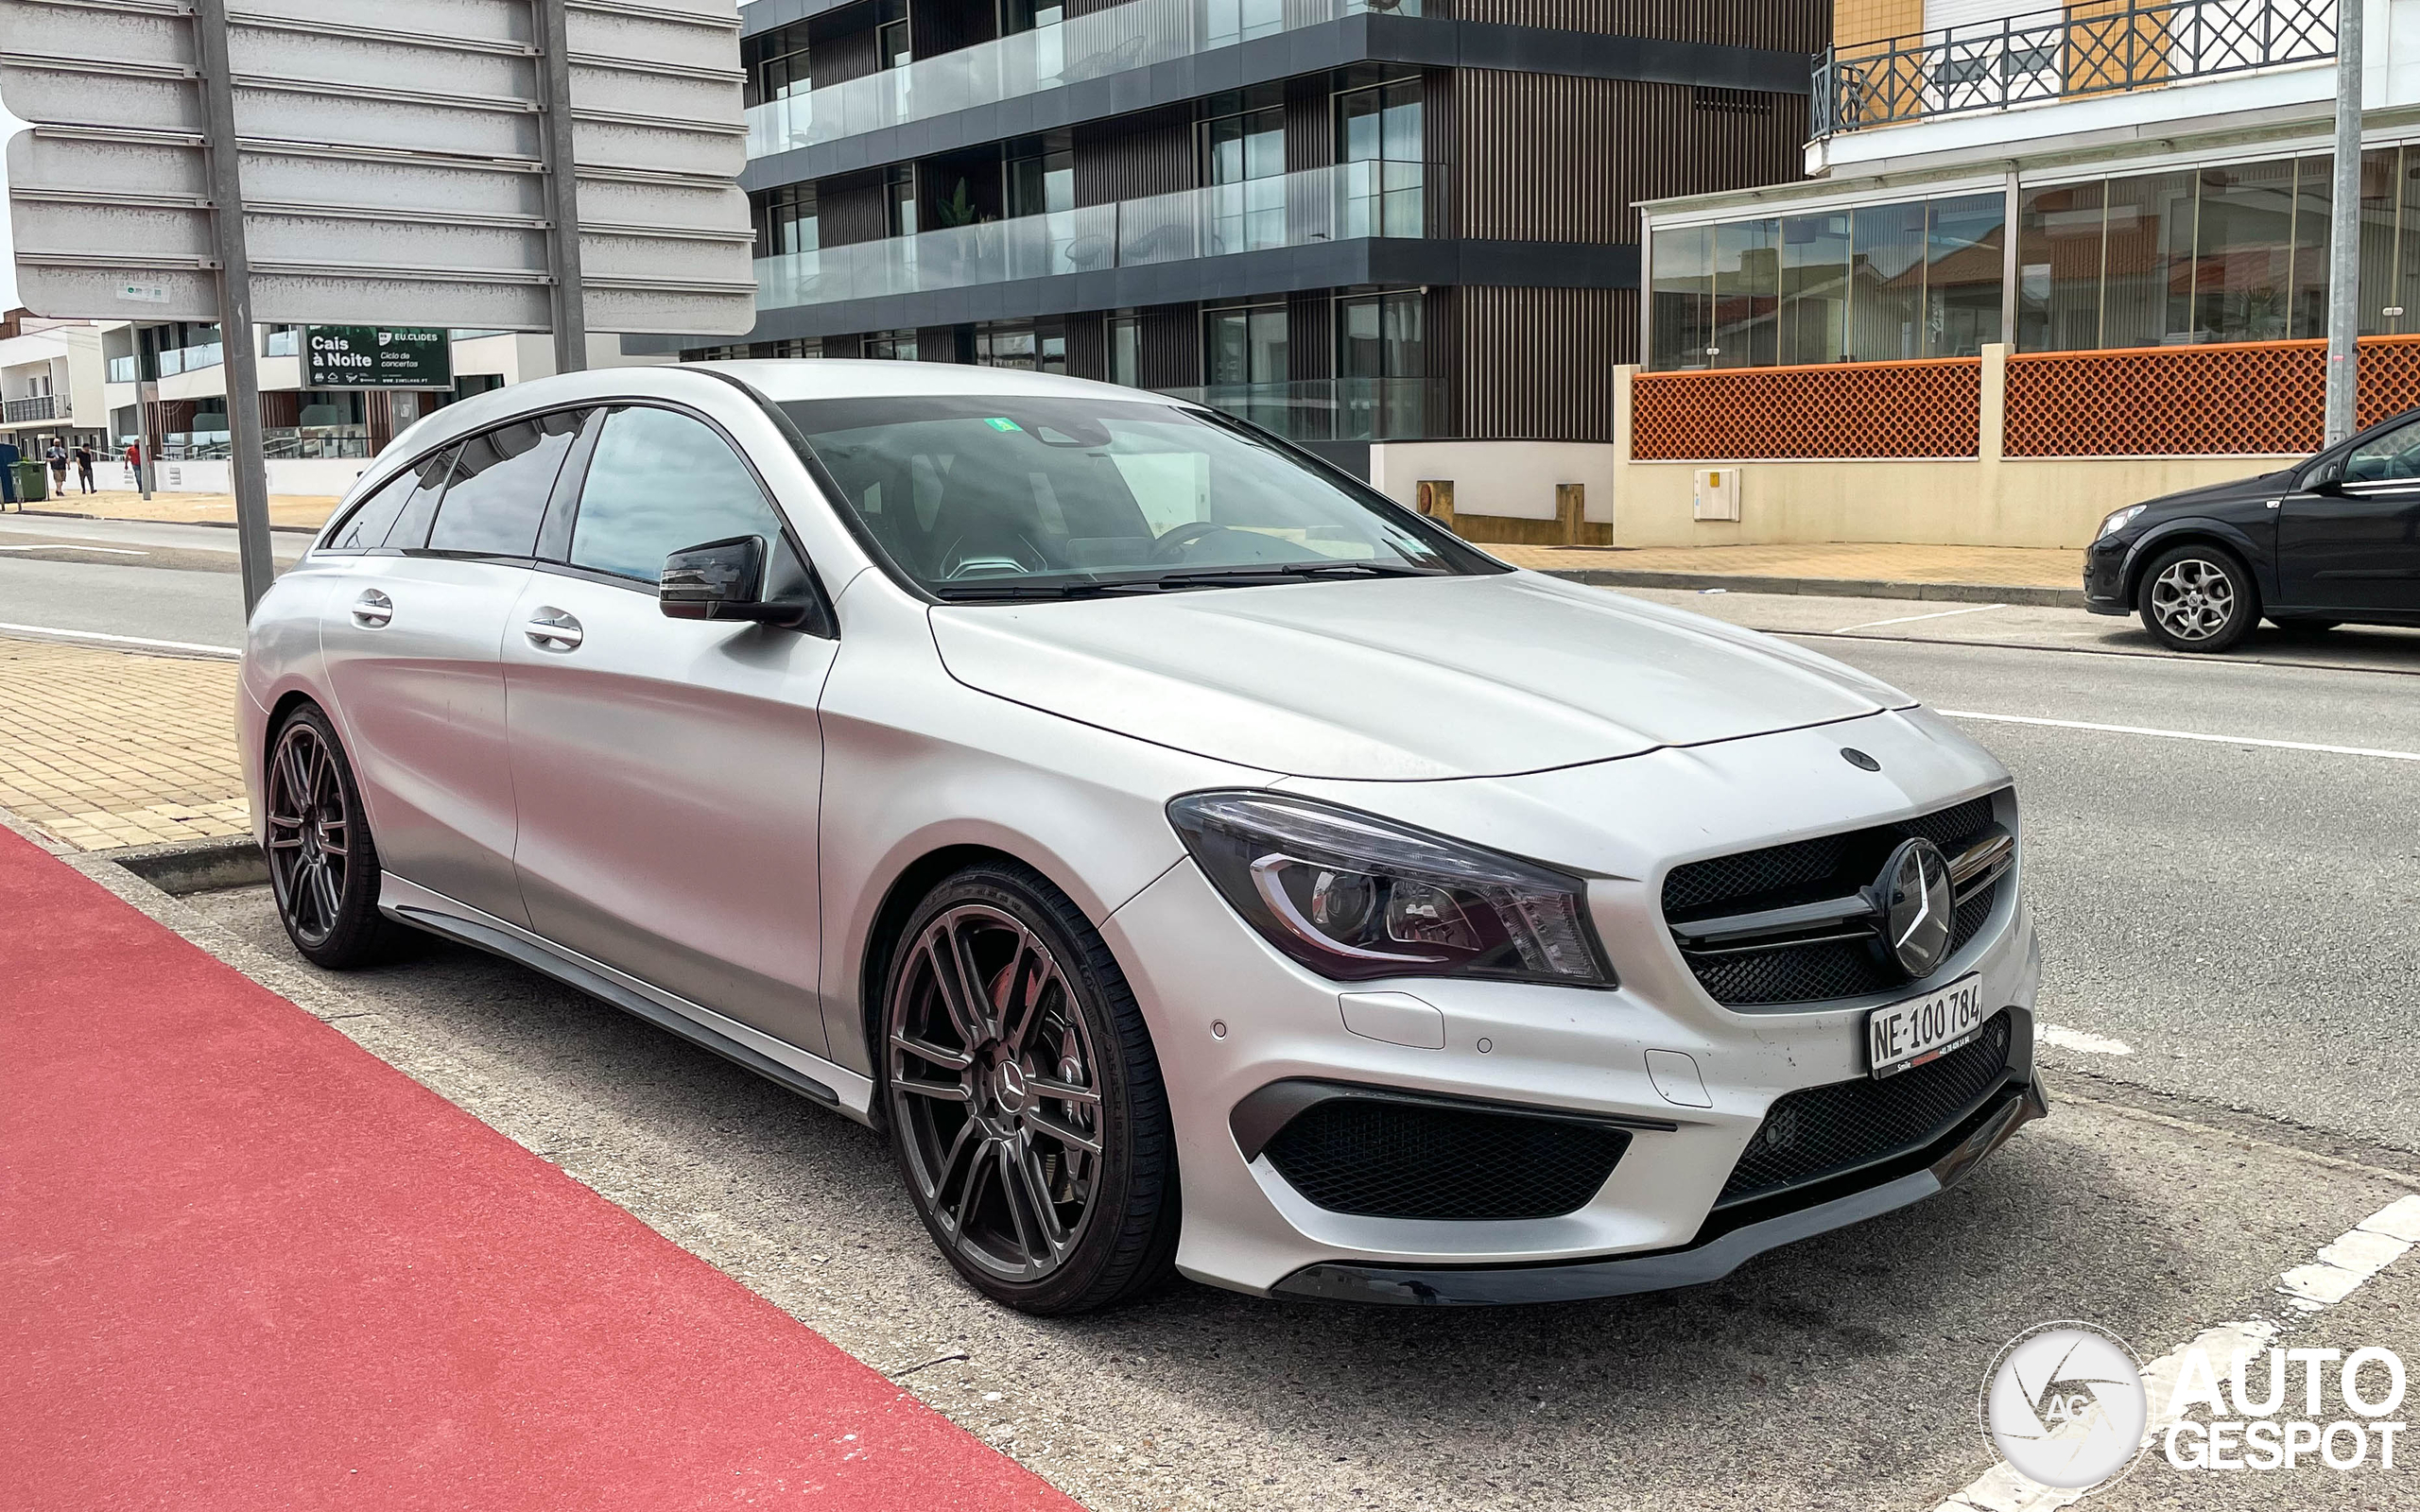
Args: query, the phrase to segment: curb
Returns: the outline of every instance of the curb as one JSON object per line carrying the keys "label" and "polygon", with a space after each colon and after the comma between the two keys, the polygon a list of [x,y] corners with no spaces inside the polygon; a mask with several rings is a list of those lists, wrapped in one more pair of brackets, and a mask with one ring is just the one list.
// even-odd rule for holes
{"label": "curb", "polygon": [[1610,569],[1538,569],[1549,576],[1599,587],[1639,587],[1682,590],[1721,589],[1736,593],[1879,598],[2083,609],[2087,601],[2082,589],[1898,581],[1777,577]]}
{"label": "curb", "polygon": [[[21,508],[15,512],[25,516],[57,518],[147,524],[193,525],[214,528],[236,529],[236,522],[213,520],[184,521],[119,517],[50,509],[36,510]],[[288,526],[272,524],[269,528],[274,532],[316,536],[323,526]]]}
{"label": "curb", "polygon": [[84,852],[81,858],[113,864],[145,880],[164,893],[176,896],[257,885],[270,880],[266,855],[251,836],[242,835]]}

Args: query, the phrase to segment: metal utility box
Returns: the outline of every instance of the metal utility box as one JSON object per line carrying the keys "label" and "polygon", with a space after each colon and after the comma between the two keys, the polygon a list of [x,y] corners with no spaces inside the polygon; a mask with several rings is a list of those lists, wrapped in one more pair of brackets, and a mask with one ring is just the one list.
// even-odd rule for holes
{"label": "metal utility box", "polygon": [[1696,470],[1693,497],[1693,519],[1697,521],[1719,521],[1737,522],[1740,519],[1739,490],[1740,470],[1735,466]]}

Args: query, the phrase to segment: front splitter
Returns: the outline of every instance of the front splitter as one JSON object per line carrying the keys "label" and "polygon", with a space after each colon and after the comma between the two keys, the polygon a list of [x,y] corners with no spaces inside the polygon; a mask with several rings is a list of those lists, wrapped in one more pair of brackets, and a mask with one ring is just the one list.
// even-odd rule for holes
{"label": "front splitter", "polygon": [[2048,1114],[2048,1099],[2038,1075],[2008,1090],[1963,1134],[1953,1134],[1927,1165],[1866,1189],[1731,1229],[1688,1247],[1641,1254],[1514,1266],[1390,1266],[1322,1262],[1293,1273],[1270,1289],[1275,1296],[1395,1305],[1490,1305],[1580,1300],[1701,1284],[1722,1278],[1757,1254],[1913,1204],[1961,1182],[2026,1123]]}

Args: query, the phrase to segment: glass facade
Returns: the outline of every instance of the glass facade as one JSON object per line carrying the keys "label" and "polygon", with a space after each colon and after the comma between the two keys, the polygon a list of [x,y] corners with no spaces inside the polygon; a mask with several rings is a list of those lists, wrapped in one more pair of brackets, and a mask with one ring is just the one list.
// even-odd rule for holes
{"label": "glass facade", "polygon": [[[2331,160],[2320,155],[2020,187],[2016,199],[2014,350],[2038,352],[2319,338],[2325,335]],[[1655,231],[1652,237],[1649,365],[1657,370],[1971,355],[2001,336],[2006,194],[1989,192]],[[2360,329],[2364,335],[2420,332],[2420,145],[2366,151],[2361,169]]]}

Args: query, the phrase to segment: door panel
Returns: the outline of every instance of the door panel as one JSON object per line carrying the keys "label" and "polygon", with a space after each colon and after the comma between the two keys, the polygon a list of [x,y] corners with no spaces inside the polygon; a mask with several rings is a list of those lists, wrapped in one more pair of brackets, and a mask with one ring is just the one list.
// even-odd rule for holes
{"label": "door panel", "polygon": [[817,706],[834,644],[788,629],[665,618],[651,591],[543,571],[532,573],[510,623],[503,652],[511,730],[510,765],[521,816],[515,861],[532,928],[555,941],[819,1055],[825,1043],[816,995],[819,925],[816,843],[822,757]]}
{"label": "door panel", "polygon": [[530,573],[527,567],[431,557],[364,556],[327,594],[321,615],[321,644],[354,767],[367,801],[383,868],[511,921],[527,923],[511,865],[516,810],[510,772],[503,676],[497,654],[509,616]]}
{"label": "door panel", "polygon": [[2420,611],[2420,421],[2362,441],[2345,456],[2341,482],[2330,491],[2290,493],[2279,507],[2279,572],[2283,595],[2290,606],[2400,612]]}

